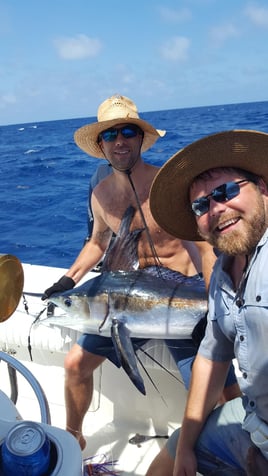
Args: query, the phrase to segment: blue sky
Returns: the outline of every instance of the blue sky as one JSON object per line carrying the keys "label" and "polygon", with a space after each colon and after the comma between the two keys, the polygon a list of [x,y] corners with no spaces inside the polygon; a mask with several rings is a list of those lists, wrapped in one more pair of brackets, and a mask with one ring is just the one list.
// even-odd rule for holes
{"label": "blue sky", "polygon": [[268,70],[268,7],[267,0],[252,2],[244,0],[137,0],[130,2],[119,0],[0,0],[0,125],[95,116],[99,104],[110,95],[120,93],[133,99],[141,112],[178,108],[267,100]]}

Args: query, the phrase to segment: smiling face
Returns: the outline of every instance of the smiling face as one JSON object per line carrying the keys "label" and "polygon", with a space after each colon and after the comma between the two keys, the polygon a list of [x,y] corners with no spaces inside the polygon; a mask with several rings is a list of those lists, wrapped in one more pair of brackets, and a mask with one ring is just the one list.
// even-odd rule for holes
{"label": "smiling face", "polygon": [[[250,254],[264,233],[267,227],[267,207],[268,203],[267,192],[267,187],[261,178],[258,186],[248,180],[240,184],[240,193],[230,200],[220,203],[209,197],[209,208],[208,212],[196,218],[200,236],[220,251],[230,255],[243,254]],[[197,199],[208,195],[217,187],[228,182],[237,182],[246,177],[234,171],[214,169],[204,176],[195,180],[190,189],[190,197],[191,203]]]}
{"label": "smiling face", "polygon": [[[117,137],[112,141],[107,142],[103,139],[100,140],[99,144],[106,158],[116,170],[122,171],[126,171],[132,169],[135,164],[142,157],[140,156],[143,137],[142,131],[134,137],[125,137],[119,130]],[[121,128],[130,123],[123,123],[115,126],[114,129],[120,130]]]}

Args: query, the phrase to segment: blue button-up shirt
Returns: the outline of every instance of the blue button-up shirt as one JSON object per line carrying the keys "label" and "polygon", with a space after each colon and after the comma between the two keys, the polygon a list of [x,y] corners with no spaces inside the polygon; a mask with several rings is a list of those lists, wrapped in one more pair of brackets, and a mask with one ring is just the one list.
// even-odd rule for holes
{"label": "blue button-up shirt", "polygon": [[266,231],[255,250],[238,290],[235,291],[231,278],[224,270],[227,257],[223,255],[218,258],[211,279],[209,297],[209,314],[206,334],[199,348],[199,353],[210,360],[221,361],[228,361],[236,356],[242,376],[240,383],[241,390],[248,398],[246,411],[255,411],[259,417],[268,422],[268,231]]}

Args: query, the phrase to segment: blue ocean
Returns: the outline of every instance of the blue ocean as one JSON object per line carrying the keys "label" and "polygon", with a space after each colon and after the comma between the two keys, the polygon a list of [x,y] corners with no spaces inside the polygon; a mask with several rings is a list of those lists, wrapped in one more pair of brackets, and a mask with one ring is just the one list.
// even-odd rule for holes
{"label": "blue ocean", "polygon": [[[12,254],[18,257],[22,262],[27,263],[68,268],[77,256],[87,235],[87,205],[89,180],[101,160],[89,157],[76,146],[72,137],[76,129],[86,124],[96,121],[96,117],[92,117],[4,126],[0,127],[1,185],[0,191],[1,203],[1,219],[0,254]],[[152,148],[143,155],[146,161],[160,166],[178,150],[188,144],[206,135],[229,129],[252,129],[268,132],[268,102],[249,103],[157,111],[142,113],[141,117],[156,127],[167,131],[166,137],[158,140]]]}

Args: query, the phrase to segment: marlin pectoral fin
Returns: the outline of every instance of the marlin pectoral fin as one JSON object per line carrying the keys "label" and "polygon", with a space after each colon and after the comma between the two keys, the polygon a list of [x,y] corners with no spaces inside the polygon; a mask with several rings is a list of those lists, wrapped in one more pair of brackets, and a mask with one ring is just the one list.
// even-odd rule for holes
{"label": "marlin pectoral fin", "polygon": [[136,357],[134,350],[133,345],[129,336],[129,332],[123,323],[114,318],[112,322],[111,335],[114,347],[119,361],[130,379],[139,391],[144,395],[146,394],[144,383],[137,366],[137,362]]}

